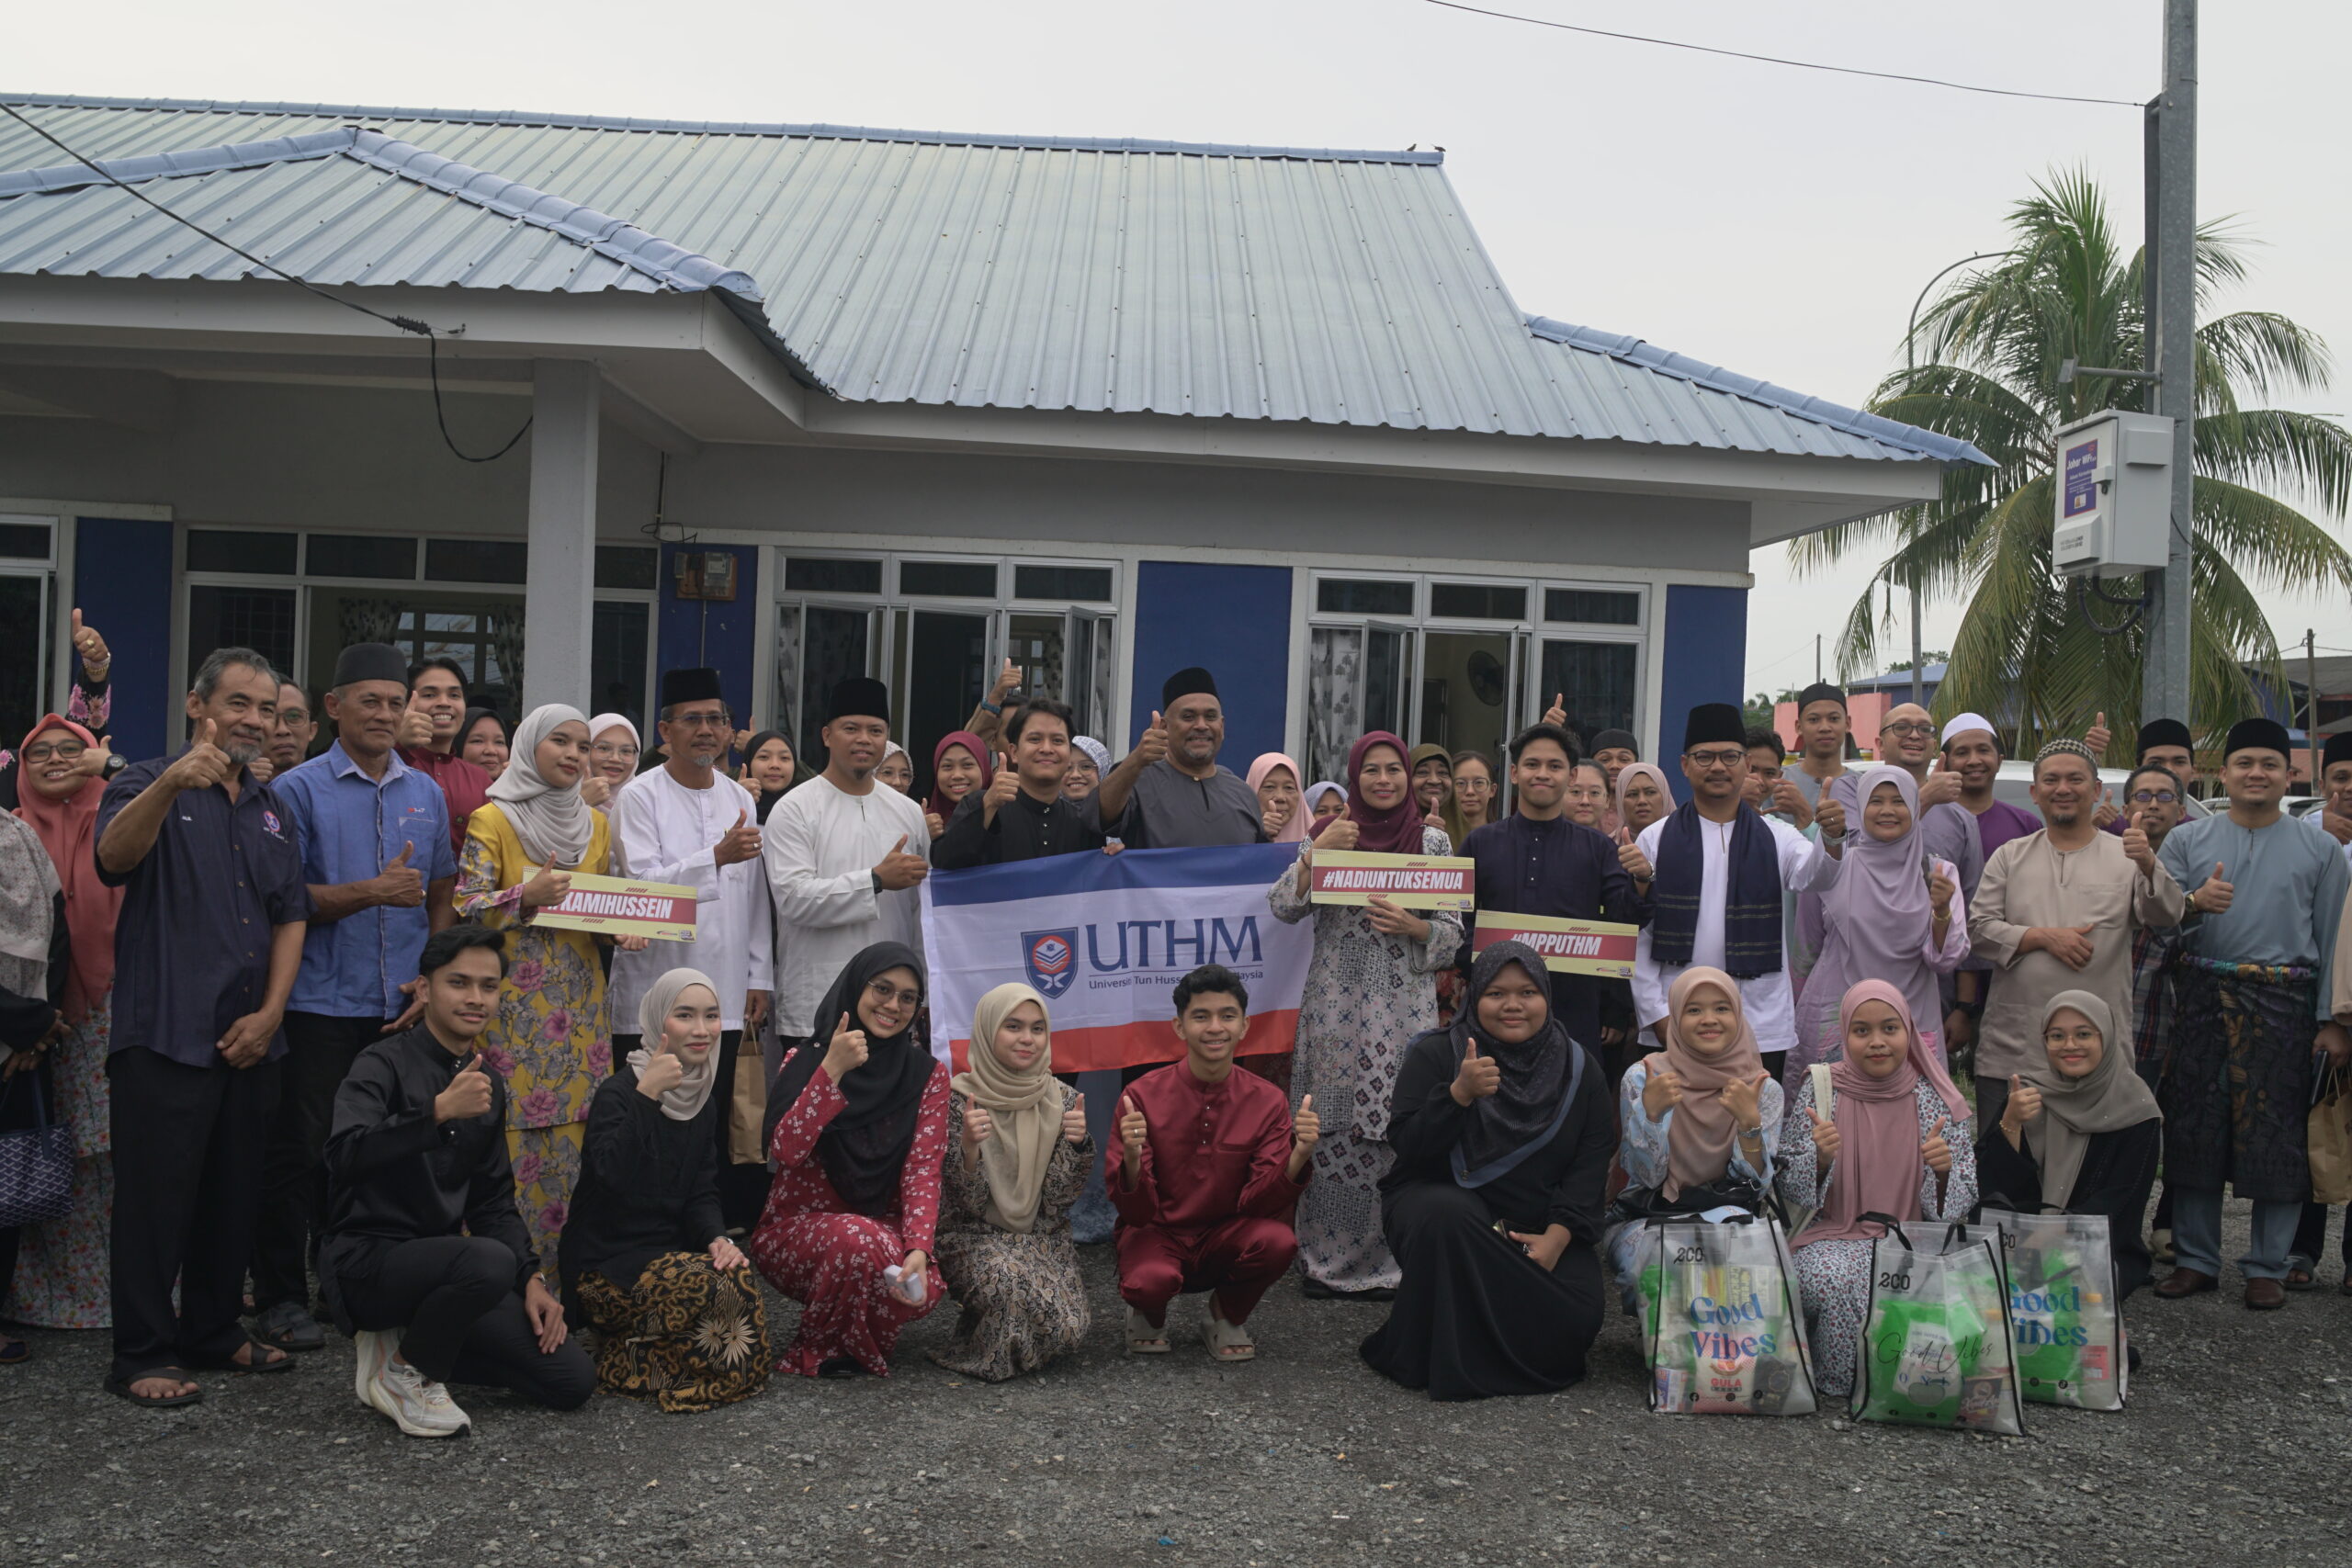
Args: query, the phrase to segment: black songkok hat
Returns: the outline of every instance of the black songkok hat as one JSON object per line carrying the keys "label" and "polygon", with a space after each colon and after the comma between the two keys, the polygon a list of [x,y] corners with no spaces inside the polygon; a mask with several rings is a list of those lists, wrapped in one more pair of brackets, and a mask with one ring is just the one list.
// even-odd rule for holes
{"label": "black songkok hat", "polygon": [[409,663],[400,649],[387,643],[370,642],[351,645],[343,649],[336,661],[332,686],[339,688],[362,682],[382,681],[399,683],[405,689],[409,681]]}
{"label": "black songkok hat", "polygon": [[2325,740],[2322,764],[2323,772],[2340,761],[2352,761],[2352,730],[2328,737]]}
{"label": "black songkok hat", "polygon": [[2253,717],[2239,721],[2229,729],[2223,754],[2225,760],[2243,750],[2260,749],[2276,751],[2282,759],[2290,758],[2293,749],[2287,728],[2278,721],[2266,717]]}
{"label": "black songkok hat", "polygon": [[710,668],[689,668],[666,671],[662,679],[659,707],[665,708],[694,702],[723,699],[719,671]]}
{"label": "black songkok hat", "polygon": [[2154,747],[2177,747],[2194,751],[2194,740],[2188,727],[2179,719],[2157,718],[2142,725],[2138,737],[2138,751],[2143,758]]}
{"label": "black songkok hat", "polygon": [[1723,702],[1699,705],[1689,711],[1682,750],[1687,752],[1702,745],[1719,742],[1744,746],[1747,728],[1742,711],[1738,706]]}
{"label": "black songkok hat", "polygon": [[872,717],[889,724],[891,716],[888,689],[881,682],[863,676],[844,679],[833,690],[827,716],[827,723],[851,716]]}
{"label": "black songkok hat", "polygon": [[1164,682],[1162,692],[1162,709],[1172,707],[1177,700],[1187,695],[1203,694],[1214,697],[1219,694],[1214,678],[1205,668],[1195,666],[1176,672]]}
{"label": "black songkok hat", "polygon": [[1620,728],[1605,728],[1593,735],[1588,755],[1597,755],[1600,750],[1617,749],[1632,751],[1638,761],[1640,756],[1638,739],[1630,732]]}
{"label": "black songkok hat", "polygon": [[1828,701],[1836,703],[1843,710],[1847,705],[1847,694],[1836,684],[1824,682],[1817,682],[1804,688],[1798,695],[1796,705],[1800,715],[1815,702]]}

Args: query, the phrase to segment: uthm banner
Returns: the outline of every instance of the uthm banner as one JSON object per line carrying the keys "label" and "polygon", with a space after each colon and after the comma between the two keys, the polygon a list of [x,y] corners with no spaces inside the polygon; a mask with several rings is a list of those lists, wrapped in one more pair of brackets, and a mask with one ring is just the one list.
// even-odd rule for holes
{"label": "uthm banner", "polygon": [[1203,849],[1132,850],[1117,854],[1073,853],[961,872],[934,872],[922,886],[933,1053],[965,1065],[978,999],[997,984],[1025,981],[1048,1000],[1057,1071],[1084,1071],[1174,1060],[1183,1053],[1172,1032],[1174,986],[1184,974],[1206,963],[1222,964],[1239,976],[1250,991],[1250,1028],[1241,1055],[1292,1051],[1313,935],[1311,922],[1284,924],[1271,914],[1267,890],[1297,854],[1296,845],[1267,844]]}

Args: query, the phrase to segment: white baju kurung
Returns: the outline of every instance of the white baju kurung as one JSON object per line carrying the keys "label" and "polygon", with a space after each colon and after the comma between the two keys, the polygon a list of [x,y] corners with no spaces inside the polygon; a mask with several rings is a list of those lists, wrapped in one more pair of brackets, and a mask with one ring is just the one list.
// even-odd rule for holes
{"label": "white baju kurung", "polygon": [[763,871],[757,858],[720,867],[715,861],[715,845],[741,821],[749,826],[756,820],[756,801],[741,784],[718,773],[707,789],[689,789],[663,767],[637,776],[616,797],[609,812],[626,876],[635,880],[692,886],[696,899],[695,933],[693,942],[652,941],[643,952],[616,951],[611,973],[610,1007],[615,1032],[637,1033],[640,1000],[655,979],[675,967],[696,968],[717,983],[724,1030],[741,1030],[747,991],[772,989],[772,931]]}
{"label": "white baju kurung", "polygon": [[[905,853],[927,858],[930,838],[922,809],[912,799],[877,783],[865,795],[848,795],[821,774],[790,791],[774,806],[763,831],[763,861],[781,930],[775,998],[781,1034],[805,1039],[821,1032],[814,1010],[852,956],[870,944],[892,940],[922,952],[920,888],[877,892],[871,871],[902,840]],[[834,1020],[823,1020],[821,1032],[830,1034]]]}
{"label": "white baju kurung", "polygon": [[[1636,965],[1632,987],[1638,1026],[1645,1030],[1667,1017],[1667,997],[1674,981],[1687,966],[1724,967],[1724,913],[1728,893],[1728,842],[1732,826],[1702,819],[1700,838],[1703,857],[1700,908],[1690,965],[1660,964],[1653,955],[1653,928],[1644,925],[1637,940]],[[1786,1052],[1797,1043],[1790,977],[1785,962],[1779,970],[1737,980],[1743,1010],[1762,1054]],[[1770,818],[1759,818],[1762,826],[1772,834],[1783,892],[1821,892],[1836,884],[1840,860],[1788,825]],[[1636,840],[1643,855],[1657,868],[1664,829],[1674,819],[1670,816],[1645,828]]]}

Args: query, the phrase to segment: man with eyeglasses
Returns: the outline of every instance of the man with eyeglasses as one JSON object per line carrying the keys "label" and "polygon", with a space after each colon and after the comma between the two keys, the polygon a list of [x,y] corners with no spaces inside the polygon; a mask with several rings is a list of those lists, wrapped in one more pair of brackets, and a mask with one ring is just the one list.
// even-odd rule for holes
{"label": "man with eyeglasses", "polygon": [[442,789],[447,805],[453,852],[462,855],[467,826],[473,812],[487,801],[491,778],[485,771],[454,753],[454,742],[467,708],[464,670],[452,657],[434,656],[413,667],[409,678],[410,691],[398,738],[398,754],[404,764],[426,774]]}
{"label": "man with eyeglasses", "polygon": [[2335,1019],[2328,978],[2352,871],[2332,840],[2281,812],[2292,750],[2285,727],[2269,718],[2250,718],[2231,728],[2222,754],[2230,809],[2181,825],[2166,837],[2160,859],[2178,880],[2199,879],[2177,973],[2178,1018],[2158,1097],[2165,1121],[2165,1176],[2177,1189],[2173,1217],[2178,1268],[2155,1289],[2159,1298],[2177,1299],[2219,1288],[2222,1189],[2253,1202],[2252,1246],[2238,1260],[2247,1308],[2272,1311],[2283,1305],[2294,1235],[2311,1191],[2305,1126],[2320,1052],[2338,1066],[2352,1059],[2352,1037]]}
{"label": "man with eyeglasses", "polygon": [[[2143,929],[2177,927],[2185,908],[2182,889],[2159,862],[2155,843],[2141,819],[2118,839],[2097,831],[2093,815],[2100,792],[2095,756],[2085,743],[2068,737],[2049,742],[2036,754],[2031,792],[2044,826],[1996,849],[1967,907],[1972,949],[1994,975],[1974,1064],[1977,1116],[1981,1127],[1997,1122],[2015,1076],[2043,1060],[2041,1036],[2049,1002],[2062,991],[2083,990],[2107,1002],[2118,1027],[2118,1049],[2132,1027],[2134,937]],[[2137,1236],[2115,1238],[2118,1246],[2137,1246]],[[2135,817],[2144,819],[2151,807],[2134,806]]]}
{"label": "man with eyeglasses", "polygon": [[1742,1007],[1768,1070],[1776,1075],[1796,1036],[1784,935],[1784,899],[1787,892],[1826,891],[1838,876],[1847,827],[1847,807],[1833,796],[1816,812],[1817,843],[1782,822],[1758,815],[1742,798],[1748,759],[1741,711],[1731,704],[1707,704],[1690,711],[1681,761],[1693,797],[1668,817],[1644,829],[1623,863],[1639,897],[1649,900],[1652,913],[1638,940],[1633,991],[1638,1024],[1656,1029],[1667,1019],[1667,994],[1682,969],[1702,964],[1724,970],[1738,984]]}
{"label": "man with eyeglasses", "polygon": [[[760,1029],[771,1000],[773,928],[761,855],[762,832],[752,795],[719,767],[732,728],[717,669],[698,668],[666,671],[662,679],[658,726],[665,761],[618,793],[611,807],[613,826],[629,878],[693,887],[697,901],[693,942],[654,941],[641,951],[616,953],[612,973],[613,1066],[620,1071],[641,1043],[635,1030],[640,1001],[656,980],[672,969],[688,964],[712,977],[719,998],[721,1033],[716,1081],[726,1111],[716,1120],[722,1203],[729,1226],[755,1222],[766,1183],[736,1174],[739,1164],[765,1174],[759,1136],[765,1099],[759,1054],[741,1052],[744,1032]],[[752,1072],[738,1090],[738,1059]]]}
{"label": "man with eyeglasses", "polygon": [[287,773],[308,759],[318,728],[304,689],[292,681],[281,682],[275,728],[264,757],[252,765],[256,776],[266,782]]}
{"label": "man with eyeglasses", "polygon": [[[2118,1025],[2130,1028],[2137,1072],[2153,1089],[2160,1084],[2176,1010],[2175,961],[2182,934],[2178,926],[2142,926],[2133,935],[2132,1013]],[[2125,781],[2122,811],[2128,811],[2156,850],[2184,817],[2188,794],[2182,776],[2168,766],[2144,762]],[[2150,1254],[2154,1262],[2172,1263],[2173,1190],[2168,1182],[2160,1191],[2151,1224]],[[2112,803],[2104,803],[2101,813],[2115,809]]]}

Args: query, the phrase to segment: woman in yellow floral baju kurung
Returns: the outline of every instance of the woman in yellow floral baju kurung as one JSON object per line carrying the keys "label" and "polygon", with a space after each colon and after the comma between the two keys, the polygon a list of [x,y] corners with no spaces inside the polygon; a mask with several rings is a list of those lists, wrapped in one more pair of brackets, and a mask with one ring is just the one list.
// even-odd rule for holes
{"label": "woman in yellow floral baju kurung", "polygon": [[574,710],[556,704],[535,710],[518,727],[508,768],[469,820],[454,897],[459,918],[509,930],[508,969],[496,1012],[479,1040],[480,1054],[506,1082],[509,1111],[507,1134],[521,1213],[543,1264],[551,1269],[581,1167],[585,1123],[595,1088],[610,1074],[612,1052],[605,981],[594,937],[582,931],[540,928],[534,921],[538,909],[560,900],[570,873],[616,874],[608,820],[579,799],[589,747],[585,718]]}

